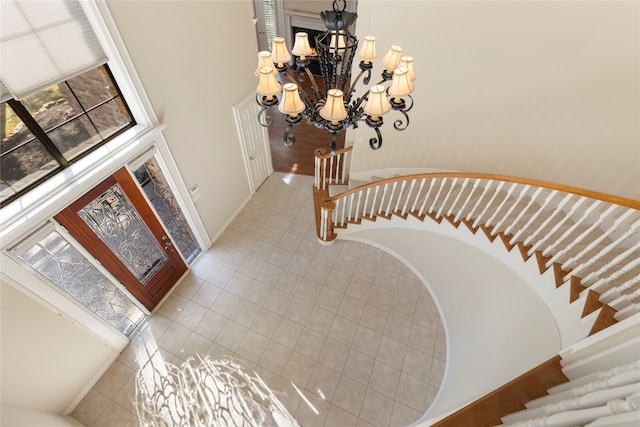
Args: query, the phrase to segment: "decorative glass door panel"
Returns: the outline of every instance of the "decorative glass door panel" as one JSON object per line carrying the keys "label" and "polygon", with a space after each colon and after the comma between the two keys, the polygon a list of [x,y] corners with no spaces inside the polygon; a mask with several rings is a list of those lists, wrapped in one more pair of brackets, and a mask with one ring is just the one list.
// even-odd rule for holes
{"label": "decorative glass door panel", "polygon": [[127,170],[122,168],[55,216],[56,220],[93,256],[149,310],[153,309],[187,269],[186,265],[173,243]]}
{"label": "decorative glass door panel", "polygon": [[149,229],[123,193],[119,185],[115,184],[101,195],[79,211],[78,214],[89,227],[129,270],[141,284],[146,285],[159,269],[166,263],[168,258],[153,236]]}

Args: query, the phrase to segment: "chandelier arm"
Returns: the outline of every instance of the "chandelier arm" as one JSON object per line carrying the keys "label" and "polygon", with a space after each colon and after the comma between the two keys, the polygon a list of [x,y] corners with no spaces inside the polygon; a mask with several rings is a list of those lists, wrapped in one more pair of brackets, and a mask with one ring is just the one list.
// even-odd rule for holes
{"label": "chandelier arm", "polygon": [[[355,93],[357,84],[359,80],[362,76],[364,74],[365,70],[361,70],[358,74],[355,79],[351,85],[351,89],[345,101],[346,104],[349,104],[351,100],[353,93]],[[367,70],[368,74],[363,81],[363,84],[366,85],[368,84],[370,76],[370,70]]]}
{"label": "chandelier arm", "polygon": [[[394,123],[394,129],[401,131],[405,130],[408,127],[409,123],[409,118],[406,112],[408,110],[398,110],[405,118],[406,122],[405,124],[401,119],[397,119]],[[403,124],[403,122],[404,123],[404,127]]]}
{"label": "chandelier arm", "polygon": [[320,92],[313,75],[309,69],[305,67],[305,70],[312,84],[312,89],[316,98],[316,102],[320,101],[322,98]]}
{"label": "chandelier arm", "polygon": [[369,139],[369,143],[370,147],[374,150],[381,148],[382,144],[382,135],[378,127],[375,127],[374,129],[377,135],[377,138],[373,137]]}
{"label": "chandelier arm", "polygon": [[[258,122],[261,126],[265,127],[269,127],[272,123],[272,117],[266,114],[265,115],[266,109],[269,107],[265,106],[262,106],[258,113]],[[259,105],[263,105],[259,102],[258,101]]]}
{"label": "chandelier arm", "polygon": [[294,124],[289,124],[285,130],[284,134],[283,135],[283,145],[288,148],[292,147],[294,144],[296,140],[295,135],[289,135],[290,132]]}

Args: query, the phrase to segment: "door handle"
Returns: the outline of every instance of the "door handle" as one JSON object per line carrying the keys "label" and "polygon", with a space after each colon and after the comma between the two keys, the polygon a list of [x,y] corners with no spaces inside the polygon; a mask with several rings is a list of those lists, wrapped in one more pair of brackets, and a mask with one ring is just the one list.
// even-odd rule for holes
{"label": "door handle", "polygon": [[164,245],[164,250],[166,250],[173,245],[172,244],[171,242],[166,242],[165,247]]}

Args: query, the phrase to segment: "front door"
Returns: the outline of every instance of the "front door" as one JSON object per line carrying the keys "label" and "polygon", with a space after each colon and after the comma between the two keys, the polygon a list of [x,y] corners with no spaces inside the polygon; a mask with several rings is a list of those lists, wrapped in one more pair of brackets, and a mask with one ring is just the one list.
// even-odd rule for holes
{"label": "front door", "polygon": [[122,168],[55,216],[56,220],[94,257],[150,311],[156,306],[187,269],[186,265],[174,246],[168,235],[143,196],[127,170]]}

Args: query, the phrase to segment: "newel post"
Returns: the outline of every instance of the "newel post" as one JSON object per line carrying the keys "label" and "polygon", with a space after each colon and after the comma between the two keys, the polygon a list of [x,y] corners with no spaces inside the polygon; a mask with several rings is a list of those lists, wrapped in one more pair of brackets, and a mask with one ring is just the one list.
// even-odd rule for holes
{"label": "newel post", "polygon": [[322,241],[327,242],[332,242],[338,235],[334,233],[333,218],[332,213],[336,206],[335,202],[329,201],[324,201],[321,207],[321,212],[320,237]]}

